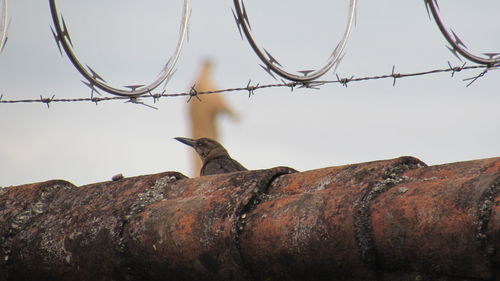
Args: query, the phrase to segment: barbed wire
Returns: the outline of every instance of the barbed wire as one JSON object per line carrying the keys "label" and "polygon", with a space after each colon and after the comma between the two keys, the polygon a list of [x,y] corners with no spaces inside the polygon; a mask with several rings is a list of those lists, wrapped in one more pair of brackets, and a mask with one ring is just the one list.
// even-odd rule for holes
{"label": "barbed wire", "polygon": [[346,45],[347,41],[355,20],[356,14],[357,0],[349,0],[349,6],[346,26],[342,38],[332,52],[329,57],[325,65],[317,70],[313,69],[302,70],[295,74],[284,69],[284,68],[273,55],[264,48],[259,46],[252,35],[250,22],[246,8],[243,0],[233,0],[234,6],[233,15],[235,20],[241,37],[245,36],[246,39],[255,53],[264,64],[259,65],[270,75],[274,78],[276,78],[275,74],[276,74],[287,80],[299,82],[307,82],[319,79],[320,77],[324,75],[333,67],[337,67],[341,62],[344,55],[343,51]]}
{"label": "barbed wire", "polygon": [[[287,72],[276,59],[264,48],[258,46],[252,36],[250,21],[245,6],[244,0],[233,0],[234,7],[233,15],[242,39],[244,36],[254,51],[264,64],[260,66],[271,76],[276,79],[275,73],[283,78],[282,83],[251,86],[249,81],[248,86],[209,92],[196,92],[193,87],[190,92],[174,94],[158,93],[153,95],[152,91],[162,84],[166,85],[175,72],[174,68],[182,48],[187,32],[190,15],[189,0],[184,0],[180,30],[175,52],[164,66],[158,77],[151,84],[125,86],[126,90],[112,87],[95,71],[88,65],[82,65],[73,51],[73,45],[63,16],[57,12],[56,0],[49,0],[51,14],[54,26],[52,33],[61,54],[65,53],[73,65],[86,79],[82,82],[91,89],[91,97],[72,99],[47,98],[16,100],[0,100],[0,103],[16,103],[39,102],[48,105],[54,102],[73,102],[88,101],[98,103],[102,101],[121,100],[154,108],[153,106],[143,103],[140,99],[151,98],[156,102],[160,97],[190,96],[188,102],[194,97],[204,94],[238,91],[248,91],[250,95],[257,89],[273,87],[288,87],[292,89],[296,87],[317,88],[324,84],[339,83],[346,87],[348,83],[377,79],[392,78],[394,86],[398,78],[426,75],[443,72],[452,72],[452,77],[455,72],[477,68],[484,68],[483,72],[476,76],[465,79],[469,86],[477,80],[485,75],[489,69],[500,67],[500,53],[483,53],[487,58],[481,57],[468,51],[466,46],[453,30],[446,27],[441,18],[437,0],[424,0],[429,17],[434,19],[441,32],[450,45],[448,49],[459,59],[464,58],[482,66],[465,66],[453,67],[448,63],[449,68],[404,74],[395,72],[395,66],[390,74],[358,78],[341,78],[337,75],[337,80],[325,81],[320,81],[319,78],[329,71],[333,66],[337,67],[343,59],[343,51],[350,33],[356,14],[357,0],[349,0],[349,6],[346,27],[342,38],[331,54],[325,66],[316,70],[302,70],[295,74]],[[0,22],[0,51],[5,45],[6,36],[7,0],[3,0],[3,16]],[[94,93],[100,89],[115,96],[113,97],[94,97]]]}
{"label": "barbed wire", "polygon": [[122,89],[111,86],[93,69],[87,65],[84,66],[77,57],[73,50],[73,44],[64,17],[58,13],[55,0],[49,0],[50,6],[50,10],[54,26],[51,30],[61,56],[65,53],[72,64],[80,73],[84,77],[86,81],[81,81],[86,85],[94,92],[99,89],[114,95],[130,98],[144,95],[158,87],[162,84],[166,85],[170,80],[175,71],[175,65],[180,55],[187,33],[190,15],[189,0],[184,0],[180,27],[177,44],[174,53],[163,67],[157,78],[149,84],[129,85],[124,87],[128,89]]}
{"label": "barbed wire", "polygon": [[483,55],[487,57],[482,57],[469,51],[463,40],[461,39],[453,29],[446,27],[442,18],[441,18],[439,6],[436,0],[424,0],[429,18],[432,16],[434,19],[440,31],[445,38],[451,46],[446,46],[455,56],[461,60],[460,55],[466,59],[470,61],[475,63],[480,64],[491,66],[500,65],[500,53],[498,52],[483,53]]}
{"label": "barbed wire", "polygon": [[448,66],[445,68],[409,73],[402,73],[396,72],[396,68],[394,65],[390,74],[378,75],[359,77],[352,76],[348,77],[341,77],[337,74],[337,80],[329,80],[302,82],[287,82],[281,79],[281,83],[261,84],[253,84],[250,79],[246,86],[209,91],[196,91],[194,84],[188,92],[167,93],[166,90],[156,93],[150,92],[144,95],[135,97],[114,96],[108,97],[98,97],[93,95],[94,91],[91,93],[91,97],[85,98],[58,98],[54,95],[47,97],[40,95],[40,98],[32,99],[4,99],[4,94],[0,95],[0,104],[37,103],[46,104],[50,109],[50,104],[55,103],[85,102],[98,103],[108,101],[125,101],[126,103],[139,104],[150,108],[157,109],[155,106],[145,103],[144,100],[148,99],[152,99],[155,105],[161,98],[185,97],[189,97],[188,102],[195,98],[202,100],[199,96],[210,94],[217,94],[239,92],[247,92],[249,97],[255,94],[255,91],[270,88],[289,88],[292,92],[296,88],[318,89],[322,86],[328,84],[339,84],[346,87],[351,83],[358,82],[385,79],[392,79],[395,87],[397,79],[412,77],[432,75],[442,73],[450,73],[453,78],[456,72],[469,71],[478,69],[482,70],[479,74],[462,80],[468,82],[466,86],[467,88],[480,78],[484,77],[488,71],[498,69],[499,66],[493,66],[478,65],[466,66],[466,63],[459,66],[453,66],[448,61]]}
{"label": "barbed wire", "polygon": [[[152,95],[153,90],[162,84],[166,85],[175,72],[174,68],[182,48],[187,32],[190,15],[189,0],[184,0],[181,23],[178,40],[175,52],[163,67],[158,78],[148,85],[135,85],[125,86],[126,90],[112,87],[95,71],[88,65],[83,66],[77,58],[73,51],[73,46],[64,17],[57,12],[56,0],[49,0],[51,13],[54,25],[52,33],[62,56],[63,50],[77,70],[83,75],[86,81],[81,81],[91,89],[93,95],[98,89],[120,97],[115,99],[126,99],[132,101]],[[282,86],[287,86],[291,84],[318,85],[334,82],[341,83],[346,86],[348,82],[370,80],[374,77],[367,77],[360,79],[345,78],[341,79],[337,76],[337,81],[317,81],[320,77],[330,70],[333,66],[337,67],[343,59],[343,51],[350,33],[356,14],[357,0],[349,0],[349,6],[346,27],[342,38],[331,54],[325,66],[317,70],[306,70],[298,71],[299,74],[293,74],[286,71],[276,59],[264,48],[259,47],[252,36],[250,21],[245,6],[244,0],[233,0],[234,7],[233,13],[241,38],[245,37],[254,51],[264,64],[260,66],[271,76],[276,79],[276,74],[292,82],[283,82]],[[450,45],[448,49],[459,59],[464,58],[475,63],[484,65],[486,70],[477,77],[472,77],[468,86],[473,83],[479,78],[485,75],[488,69],[500,67],[500,52],[483,53],[484,58],[469,51],[461,38],[460,39],[455,31],[445,25],[441,17],[437,0],[424,0],[428,15],[434,19],[441,32]],[[3,6],[0,22],[0,52],[5,45],[7,38],[7,0],[2,0]],[[41,98],[41,102],[48,104],[52,102],[63,102],[67,99],[53,99]],[[393,67],[392,73],[388,76],[394,78],[394,84],[397,78],[410,76],[417,76],[413,74],[404,74],[396,78]],[[90,101],[97,101],[114,100],[107,98],[95,98],[91,95]],[[162,96],[172,96],[168,94]],[[461,70],[466,69],[462,66]]]}
{"label": "barbed wire", "polygon": [[3,0],[1,17],[0,18],[0,52],[2,52],[5,46],[8,39],[7,35],[8,25],[7,21],[8,19],[8,2],[7,0]]}

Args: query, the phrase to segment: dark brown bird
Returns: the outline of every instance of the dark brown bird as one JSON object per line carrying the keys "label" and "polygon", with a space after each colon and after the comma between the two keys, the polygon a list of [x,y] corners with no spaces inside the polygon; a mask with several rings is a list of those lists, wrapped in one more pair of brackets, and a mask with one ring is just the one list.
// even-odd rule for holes
{"label": "dark brown bird", "polygon": [[219,174],[241,171],[245,171],[248,170],[238,162],[230,157],[226,149],[220,144],[217,141],[207,138],[192,139],[180,137],[176,137],[175,139],[189,146],[193,147],[202,160],[202,165],[200,173],[201,176]]}

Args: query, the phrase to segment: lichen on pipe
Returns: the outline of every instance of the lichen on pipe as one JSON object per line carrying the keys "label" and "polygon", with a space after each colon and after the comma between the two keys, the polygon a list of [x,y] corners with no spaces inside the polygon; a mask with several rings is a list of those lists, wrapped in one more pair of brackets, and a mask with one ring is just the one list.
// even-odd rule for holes
{"label": "lichen on pipe", "polygon": [[135,177],[77,187],[65,181],[52,181],[0,189],[0,237],[1,241],[0,280],[286,280],[425,280],[430,279],[455,280],[491,280],[498,272],[498,250],[500,246],[500,157],[429,167],[411,156],[393,159],[300,172],[284,167],[205,176],[191,179],[175,172]]}

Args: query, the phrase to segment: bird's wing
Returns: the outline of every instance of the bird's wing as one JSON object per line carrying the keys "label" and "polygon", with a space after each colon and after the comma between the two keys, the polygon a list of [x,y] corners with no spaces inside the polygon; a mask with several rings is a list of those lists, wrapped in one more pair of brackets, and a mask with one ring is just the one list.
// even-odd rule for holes
{"label": "bird's wing", "polygon": [[247,169],[240,164],[240,163],[233,159],[225,157],[220,157],[222,158],[217,158],[210,161],[204,164],[201,170],[201,175],[208,175],[228,173],[232,172],[241,171],[246,171]]}

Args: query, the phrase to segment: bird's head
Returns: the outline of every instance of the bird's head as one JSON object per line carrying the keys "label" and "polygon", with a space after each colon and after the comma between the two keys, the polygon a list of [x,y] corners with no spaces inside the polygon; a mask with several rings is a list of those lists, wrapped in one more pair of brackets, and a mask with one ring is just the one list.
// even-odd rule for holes
{"label": "bird's head", "polygon": [[193,139],[181,137],[177,137],[173,139],[175,139],[178,141],[194,148],[203,161],[204,161],[210,158],[227,155],[227,152],[223,146],[216,141],[209,138],[205,138]]}

